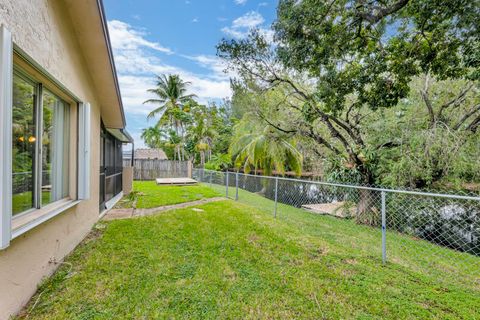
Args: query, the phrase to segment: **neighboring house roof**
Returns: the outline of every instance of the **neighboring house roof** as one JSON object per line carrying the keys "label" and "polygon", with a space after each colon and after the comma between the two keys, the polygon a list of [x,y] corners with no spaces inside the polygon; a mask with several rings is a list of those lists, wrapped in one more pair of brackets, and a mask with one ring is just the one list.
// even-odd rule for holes
{"label": "neighboring house roof", "polygon": [[141,148],[135,150],[135,159],[151,159],[168,160],[168,159],[165,153],[162,149],[157,149]]}

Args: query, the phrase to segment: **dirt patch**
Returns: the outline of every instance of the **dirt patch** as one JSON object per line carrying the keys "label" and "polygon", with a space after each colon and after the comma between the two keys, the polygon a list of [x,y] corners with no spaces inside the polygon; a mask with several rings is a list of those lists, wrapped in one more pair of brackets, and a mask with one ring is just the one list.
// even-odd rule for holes
{"label": "dirt patch", "polygon": [[[145,209],[137,209],[133,208],[123,209],[112,209],[107,212],[103,218],[106,221],[122,219],[126,219],[134,217],[145,216],[151,215],[162,212],[177,209],[187,208],[189,207],[196,206],[212,202],[221,201],[226,199],[222,197],[214,197],[216,198],[211,198],[182,203],[177,204]],[[198,208],[194,208],[193,210],[199,212],[204,210]]]}
{"label": "dirt patch", "polygon": [[112,220],[122,219],[129,218],[133,216],[134,210],[135,209],[131,208],[129,209],[113,209],[108,211],[105,215],[103,219],[103,220],[107,221]]}
{"label": "dirt patch", "polygon": [[254,244],[256,244],[260,239],[260,237],[256,234],[250,234],[247,239],[249,243]]}
{"label": "dirt patch", "polygon": [[316,248],[309,250],[308,254],[309,258],[314,259],[327,255],[329,251],[328,248],[324,248],[320,247],[321,248]]}
{"label": "dirt patch", "polygon": [[354,265],[358,264],[358,261],[355,259],[352,258],[348,259],[344,259],[343,261],[345,264]]}
{"label": "dirt patch", "polygon": [[147,216],[170,210],[187,208],[189,207],[196,206],[212,202],[222,201],[227,200],[223,197],[214,197],[216,198],[211,198],[198,200],[189,202],[182,203],[171,205],[163,206],[154,208],[144,209],[135,209],[132,217]]}

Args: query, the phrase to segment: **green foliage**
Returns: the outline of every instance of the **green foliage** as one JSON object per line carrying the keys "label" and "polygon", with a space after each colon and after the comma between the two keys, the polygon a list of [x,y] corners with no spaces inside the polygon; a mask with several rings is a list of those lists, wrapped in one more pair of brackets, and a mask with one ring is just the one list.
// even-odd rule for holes
{"label": "green foliage", "polygon": [[146,145],[150,148],[160,148],[162,145],[162,138],[166,138],[166,134],[164,131],[157,127],[150,127],[142,130],[141,138],[143,139]]}
{"label": "green foliage", "polygon": [[211,159],[212,153],[227,152],[235,119],[231,113],[230,101],[226,100],[220,105],[213,103],[208,106],[199,104],[194,100],[195,95],[186,93],[189,82],[185,82],[177,75],[163,75],[157,77],[157,87],[148,91],[154,94],[159,98],[146,100],[145,103],[161,104],[147,116],[151,118],[160,115],[156,126],[144,129],[141,137],[150,148],[163,148],[169,159],[192,159],[199,162],[201,166]]}
{"label": "green foliage", "polygon": [[257,30],[244,39],[224,39],[217,47],[219,56],[225,59],[239,76],[233,83],[235,110],[242,115],[252,111],[274,130],[296,136],[302,150],[309,149],[309,154],[326,160],[325,172],[329,178],[372,184],[408,185],[421,187],[458,181],[478,181],[478,147],[475,141],[480,122],[479,82],[480,50],[478,17],[480,9],[478,1],[413,1],[399,0],[377,1],[356,1],[280,0],[274,27],[276,44],[271,46]]}
{"label": "green foliage", "polygon": [[[194,94],[187,94],[187,86],[191,83],[183,81],[178,75],[162,75],[157,77],[156,88],[146,90],[157,97],[145,101],[146,104],[159,104],[161,105],[149,113],[147,119],[153,118],[160,114],[156,127],[166,132],[170,141],[169,142],[174,149],[173,155],[173,159],[184,160],[185,156],[183,147],[185,132],[185,125],[192,120],[189,112],[191,103],[193,103]],[[161,137],[157,132],[153,138],[160,144]]]}
{"label": "green foliage", "polygon": [[[424,89],[424,79],[416,78],[411,84],[411,92],[408,98],[403,100],[395,107],[384,112],[372,115],[368,119],[368,140],[370,144],[385,147],[378,149],[379,159],[376,169],[377,182],[385,185],[394,186],[449,188],[455,187],[465,189],[469,183],[476,183],[480,182],[479,170],[480,166],[479,160],[480,148],[478,133],[469,129],[469,121],[462,122],[466,115],[480,106],[479,90],[477,82],[458,100],[458,93],[470,88],[470,83],[459,80],[437,81],[429,81],[429,94],[432,112],[426,107],[423,95]],[[451,101],[456,101],[451,105],[447,106]]]}
{"label": "green foliage", "polygon": [[205,169],[220,171],[225,170],[231,167],[232,165],[231,157],[228,153],[224,154],[219,153],[217,154],[212,155],[211,160],[206,163],[205,164]]}
{"label": "green foliage", "polygon": [[282,174],[289,169],[294,171],[299,176],[302,170],[303,158],[300,152],[296,149],[294,140],[286,135],[279,132],[268,126],[256,124],[254,118],[245,116],[235,129],[235,138],[232,142],[230,149],[230,153],[233,159],[235,167],[242,168],[244,172],[249,173],[252,169],[256,171],[259,169],[263,170],[265,175],[271,175],[274,170]]}
{"label": "green foliage", "polygon": [[152,118],[160,114],[161,119],[168,119],[170,126],[178,129],[183,116],[182,112],[183,111],[183,105],[196,96],[192,94],[186,94],[187,86],[191,83],[183,81],[178,75],[162,75],[157,77],[156,88],[147,90],[150,93],[154,94],[156,98],[146,100],[144,104],[160,104],[160,106],[149,113],[148,118]]}

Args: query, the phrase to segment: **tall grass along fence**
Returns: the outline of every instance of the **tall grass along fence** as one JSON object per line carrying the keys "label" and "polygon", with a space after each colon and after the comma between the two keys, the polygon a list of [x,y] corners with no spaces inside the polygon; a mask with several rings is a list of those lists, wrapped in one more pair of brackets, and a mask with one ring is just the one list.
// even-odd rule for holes
{"label": "tall grass along fence", "polygon": [[221,191],[229,198],[248,203],[256,207],[271,210],[274,216],[278,217],[295,207],[321,215],[330,215],[342,219],[350,220],[355,224],[365,225],[367,229],[378,234],[378,252],[372,253],[384,262],[394,261],[406,255],[426,261],[425,265],[443,264],[443,268],[447,273],[450,266],[458,266],[478,276],[477,281],[480,281],[480,196],[472,194],[448,194],[379,188],[366,186],[304,180],[279,177],[261,176],[231,172],[222,172],[199,169],[193,169],[193,178]]}
{"label": "tall grass along fence", "polygon": [[[133,180],[154,180],[158,178],[170,178],[187,177],[191,177],[192,173],[192,163],[188,161],[156,160],[157,159],[135,159],[133,164],[134,169]],[[127,167],[131,166],[131,160],[125,159],[122,166]]]}

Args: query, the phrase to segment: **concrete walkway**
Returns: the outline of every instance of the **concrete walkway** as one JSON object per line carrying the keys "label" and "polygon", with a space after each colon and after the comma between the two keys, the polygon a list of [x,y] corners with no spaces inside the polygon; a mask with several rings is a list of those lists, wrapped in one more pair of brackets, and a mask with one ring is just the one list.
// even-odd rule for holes
{"label": "concrete walkway", "polygon": [[137,217],[153,215],[157,213],[176,209],[180,209],[190,207],[204,204],[214,202],[226,200],[226,198],[222,197],[215,197],[213,198],[209,198],[188,202],[158,207],[153,208],[139,209],[135,209],[131,208],[127,209],[112,209],[107,212],[103,218],[103,220],[107,221],[121,219],[125,219]]}

